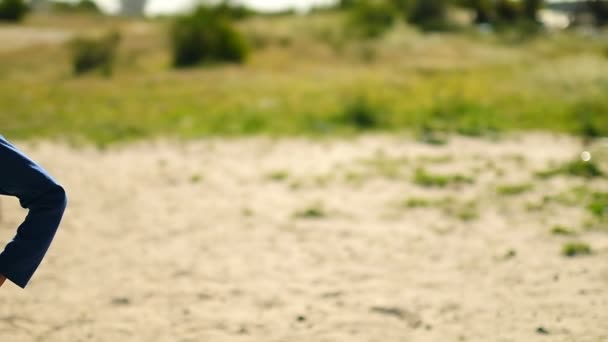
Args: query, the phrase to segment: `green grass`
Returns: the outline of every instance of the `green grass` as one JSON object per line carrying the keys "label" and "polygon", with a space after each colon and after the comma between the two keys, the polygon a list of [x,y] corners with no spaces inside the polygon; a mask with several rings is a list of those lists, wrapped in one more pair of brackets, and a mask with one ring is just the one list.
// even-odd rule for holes
{"label": "green grass", "polygon": [[403,202],[403,206],[409,209],[427,208],[440,210],[443,214],[460,220],[466,222],[478,219],[480,215],[477,202],[471,201],[461,202],[454,198],[449,197],[433,199],[429,198],[414,197],[408,199]]}
{"label": "green grass", "polygon": [[508,196],[512,196],[522,194],[529,191],[533,189],[533,185],[528,183],[524,183],[526,184],[513,184],[498,186],[496,190],[496,191],[499,195]]}
{"label": "green grass", "polygon": [[592,250],[590,246],[586,243],[582,242],[572,242],[565,244],[562,249],[562,254],[565,256],[569,257],[573,257],[592,254]]}
{"label": "green grass", "polygon": [[417,169],[414,176],[413,181],[416,184],[425,187],[439,187],[441,188],[453,185],[471,184],[475,181],[471,178],[463,175],[457,174],[434,174],[427,171],[423,169]]}
{"label": "green grass", "polygon": [[372,158],[364,159],[360,161],[363,166],[365,166],[368,171],[368,177],[376,175],[384,178],[391,179],[400,179],[403,175],[403,167],[407,165],[410,162],[405,158],[393,158],[387,157],[381,154],[378,154]]}
{"label": "green grass", "polygon": [[558,226],[554,226],[551,230],[551,234],[556,235],[561,235],[565,236],[574,235],[576,234],[574,230],[573,230],[568,227],[557,225]]}
{"label": "green grass", "polygon": [[[72,18],[33,17],[25,24],[44,29],[63,29],[85,34],[117,29],[122,37],[112,77],[89,76],[78,78],[71,77],[69,51],[61,44],[50,44],[14,50],[0,50],[0,122],[3,134],[12,139],[53,138],[104,144],[161,136],[189,139],[212,136],[268,135],[277,136],[310,135],[347,135],[370,131],[416,133],[424,142],[443,144],[449,134],[484,136],[510,131],[541,130],[587,135],[608,135],[608,61],[603,55],[604,39],[591,39],[568,32],[507,44],[500,35],[481,36],[465,33],[441,35],[441,39],[431,39],[399,24],[381,39],[364,43],[376,56],[362,65],[359,54],[363,43],[340,38],[342,18],[334,14],[318,14],[310,17],[289,16],[273,18],[254,17],[238,23],[242,31],[268,43],[254,51],[244,66],[205,66],[186,71],[172,71],[166,40],[166,23],[162,21],[139,22],[142,32],[132,32],[129,20],[70,16]],[[279,44],[286,39],[291,44]]]}
{"label": "green grass", "polygon": [[328,215],[324,208],[320,205],[319,204],[315,204],[303,209],[298,211],[292,215],[296,218],[303,219],[319,219],[327,217]]}
{"label": "green grass", "polygon": [[555,176],[562,175],[573,177],[580,177],[589,179],[594,178],[604,177],[606,175],[595,162],[591,161],[586,162],[579,159],[566,163],[558,167],[542,171],[536,173],[537,177],[544,179],[550,178]]}
{"label": "green grass", "polygon": [[599,219],[608,219],[608,193],[601,193],[600,192],[592,194],[591,199],[587,207],[590,213],[595,217]]}
{"label": "green grass", "polygon": [[425,198],[410,198],[405,201],[404,204],[407,208],[424,208],[431,207],[433,206],[435,202]]}
{"label": "green grass", "polygon": [[203,180],[203,176],[199,174],[193,174],[192,176],[191,174],[190,181],[192,183],[198,183],[202,181]]}
{"label": "green grass", "polygon": [[287,180],[289,176],[289,174],[287,171],[283,170],[278,170],[270,173],[265,176],[266,179],[277,182],[281,182]]}

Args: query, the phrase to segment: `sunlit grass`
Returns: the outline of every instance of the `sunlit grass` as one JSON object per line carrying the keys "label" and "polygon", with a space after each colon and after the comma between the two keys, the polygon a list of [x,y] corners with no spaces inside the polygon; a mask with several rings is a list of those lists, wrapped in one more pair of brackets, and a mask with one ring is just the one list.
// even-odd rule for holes
{"label": "sunlit grass", "polygon": [[[581,134],[590,129],[608,135],[608,60],[598,52],[601,44],[570,34],[543,37],[518,43],[506,43],[498,37],[485,38],[465,33],[425,37],[402,25],[367,48],[374,49],[375,59],[364,62],[357,56],[361,43],[344,39],[339,34],[340,17],[322,16],[309,18],[255,18],[240,24],[243,30],[250,29],[269,42],[255,51],[245,66],[213,66],[184,71],[171,71],[165,36],[166,23],[162,21],[135,24],[124,20],[104,22],[92,18],[90,31],[97,32],[119,28],[124,36],[113,78],[91,76],[76,78],[70,75],[67,49],[60,44],[0,52],[0,127],[9,138],[55,138],[103,144],[162,135],[183,138],[261,134],[274,135],[341,135],[370,130],[415,132],[430,141],[441,141],[443,132],[479,136],[514,130],[544,130]],[[32,26],[69,28],[54,21],[33,20]],[[86,20],[78,22],[78,32],[83,31]]]}

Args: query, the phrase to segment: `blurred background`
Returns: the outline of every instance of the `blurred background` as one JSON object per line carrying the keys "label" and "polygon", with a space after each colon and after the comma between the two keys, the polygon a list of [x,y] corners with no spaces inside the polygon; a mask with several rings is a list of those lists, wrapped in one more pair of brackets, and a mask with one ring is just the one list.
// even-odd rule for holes
{"label": "blurred background", "polygon": [[[244,0],[240,1],[100,0],[91,1],[0,0],[0,132],[48,169],[67,188],[71,205],[50,253],[26,292],[8,284],[0,290],[0,340],[8,341],[529,341],[605,341],[608,335],[608,141],[608,0]],[[9,241],[25,214],[16,201],[2,198],[0,241]]]}

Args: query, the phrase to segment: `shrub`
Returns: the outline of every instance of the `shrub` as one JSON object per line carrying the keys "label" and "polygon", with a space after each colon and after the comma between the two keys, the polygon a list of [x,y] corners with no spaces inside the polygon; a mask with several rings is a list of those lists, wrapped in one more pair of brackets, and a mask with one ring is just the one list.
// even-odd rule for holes
{"label": "shrub", "polygon": [[449,25],[447,18],[447,6],[445,0],[416,0],[413,4],[407,19],[411,24],[415,25],[425,31],[439,31],[447,29]]}
{"label": "shrub", "polygon": [[201,6],[193,14],[180,17],[174,21],[170,33],[173,56],[173,66],[178,67],[188,67],[207,62],[233,62],[240,63],[244,62],[248,54],[249,49],[244,38],[234,27],[230,19],[221,11],[216,8]]}
{"label": "shrub", "polygon": [[359,37],[366,38],[378,38],[393,26],[395,20],[394,9],[387,3],[383,1],[366,0],[362,0],[357,2],[352,6],[349,23],[349,30]]}
{"label": "shrub", "polygon": [[14,21],[12,22],[20,21],[27,13],[29,9],[25,2],[22,0],[0,0],[0,21]]}
{"label": "shrub", "polygon": [[98,70],[107,75],[111,74],[117,48],[120,41],[120,34],[116,32],[112,32],[100,38],[90,38],[80,37],[72,40],[70,44],[72,52],[72,61],[73,71],[75,75],[83,74],[94,70]]}
{"label": "shrub", "polygon": [[362,131],[365,130],[370,130],[379,128],[382,124],[382,111],[371,103],[367,98],[360,96],[347,104],[344,110],[335,120],[340,124],[350,126]]}

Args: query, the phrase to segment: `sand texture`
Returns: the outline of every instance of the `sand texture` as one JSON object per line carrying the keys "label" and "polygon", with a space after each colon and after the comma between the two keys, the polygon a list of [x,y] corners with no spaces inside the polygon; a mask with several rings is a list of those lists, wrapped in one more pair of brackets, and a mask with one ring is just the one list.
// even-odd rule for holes
{"label": "sand texture", "polygon": [[[584,191],[608,191],[607,178],[590,179],[560,175],[542,180],[534,174],[578,157],[581,143],[570,137],[532,134],[495,140],[453,138],[448,145],[433,146],[400,136],[377,136],[319,141],[303,139],[274,140],[269,138],[212,139],[192,142],[161,141],[136,143],[100,150],[47,142],[18,144],[56,176],[67,188],[70,201],[65,220],[45,261],[25,292],[9,282],[0,289],[0,342],[143,341],[369,342],[416,341],[608,341],[608,228],[590,216],[584,200],[568,199],[569,194]],[[3,196],[0,241],[7,242],[25,213],[14,199]],[[445,186],[414,182],[418,170],[451,176]],[[589,244],[591,255],[564,257],[562,247],[573,240]],[[571,227],[573,235],[552,234],[555,226]],[[523,185],[519,191],[496,190],[511,185]]]}

